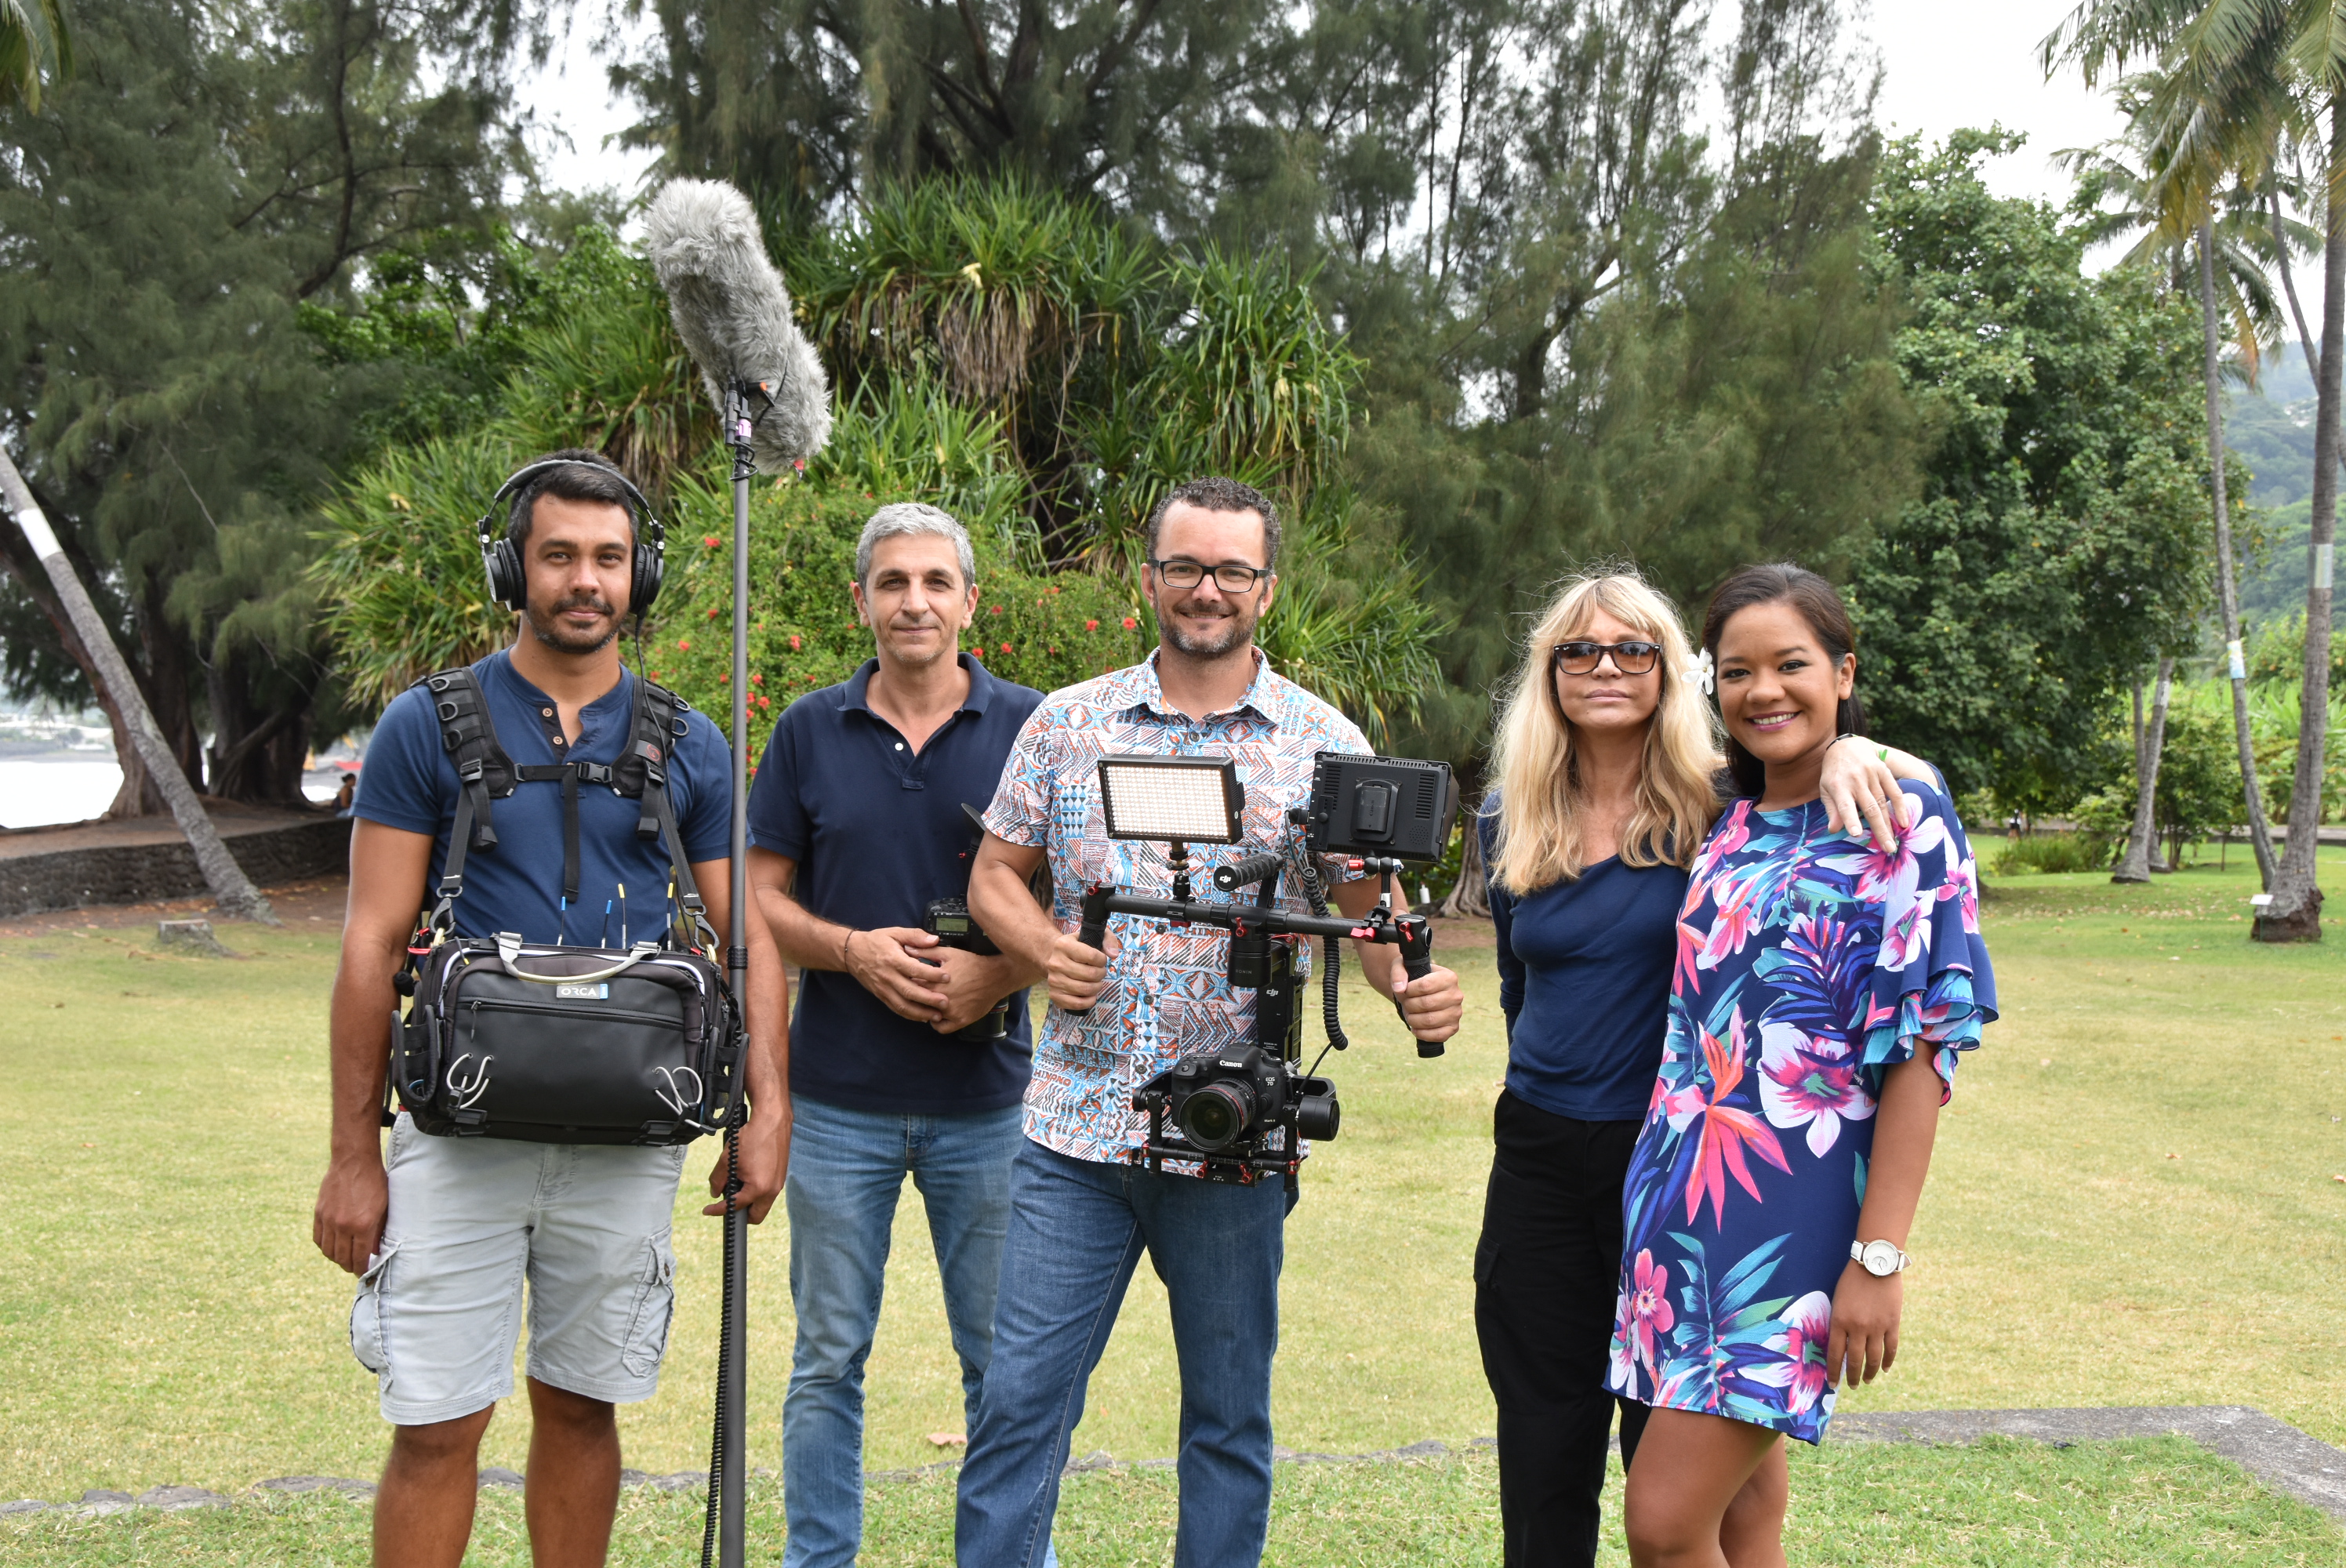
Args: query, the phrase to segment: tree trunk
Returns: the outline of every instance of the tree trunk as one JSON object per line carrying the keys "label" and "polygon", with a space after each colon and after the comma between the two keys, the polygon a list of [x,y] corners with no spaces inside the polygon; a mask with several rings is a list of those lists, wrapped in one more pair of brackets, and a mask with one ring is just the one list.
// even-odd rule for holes
{"label": "tree trunk", "polygon": [[[2140,725],[2137,755],[2137,798],[2133,823],[2126,849],[2112,879],[2114,882],[2147,882],[2154,866],[2155,824],[2155,793],[2171,689],[2174,657],[2164,655],[2158,662],[2150,716],[2147,725]],[[2137,711],[2139,725],[2140,696],[2137,687]]]}
{"label": "tree trunk", "polygon": [[1460,876],[1442,902],[1440,912],[1446,917],[1488,918],[1491,912],[1488,894],[1487,875],[1483,855],[1479,820],[1481,808],[1479,802],[1466,813]]}
{"label": "tree trunk", "polygon": [[[2285,852],[2270,887],[2271,900],[2254,921],[2253,935],[2260,941],[2319,941],[2321,935],[2317,861],[2326,761],[2333,545],[2339,483],[2341,353],[2346,353],[2346,224],[2341,224],[2341,204],[2333,197],[2324,202],[2322,336],[2317,375],[2317,410],[2309,543],[2310,565],[2299,737]],[[2333,96],[2330,103],[2330,170],[2336,171],[2346,158],[2346,96]]]}
{"label": "tree trunk", "polygon": [[15,466],[0,452],[0,497],[21,527],[74,624],[126,728],[116,729],[117,753],[138,752],[149,776],[160,785],[220,911],[230,917],[278,924],[267,901],[233,860],[172,755],[126,664]]}
{"label": "tree trunk", "polygon": [[2272,888],[2275,872],[2270,834],[2256,775],[2244,657],[2239,615],[2236,570],[2226,484],[2220,372],[2220,336],[2214,282],[2211,226],[2204,219],[2198,227],[2197,244],[2203,323],[2203,348],[2214,524],[2221,618],[2232,690],[2236,739],[2250,839],[2263,888]]}

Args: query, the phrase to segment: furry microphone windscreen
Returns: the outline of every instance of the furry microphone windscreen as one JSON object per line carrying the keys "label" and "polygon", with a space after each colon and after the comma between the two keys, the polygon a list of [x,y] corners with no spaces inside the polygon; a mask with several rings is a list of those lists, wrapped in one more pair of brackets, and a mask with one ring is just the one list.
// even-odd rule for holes
{"label": "furry microphone windscreen", "polygon": [[751,397],[752,450],[760,472],[779,473],[821,449],[830,433],[831,418],[826,377],[815,351],[797,328],[782,280],[767,254],[753,209],[744,195],[725,182],[678,179],[664,187],[646,216],[646,250],[669,301],[676,328],[699,369],[721,418],[727,388],[745,382],[772,383],[771,405]]}

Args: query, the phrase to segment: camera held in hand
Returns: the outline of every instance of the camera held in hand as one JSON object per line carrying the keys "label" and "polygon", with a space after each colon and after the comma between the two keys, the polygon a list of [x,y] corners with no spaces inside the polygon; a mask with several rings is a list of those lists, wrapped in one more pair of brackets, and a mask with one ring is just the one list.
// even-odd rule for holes
{"label": "camera held in hand", "polygon": [[[974,919],[964,898],[945,898],[930,901],[923,913],[923,929],[937,938],[940,945],[984,956],[999,956],[1000,950]],[[991,1044],[1007,1038],[1010,997],[999,1000],[988,1013],[955,1033],[952,1038],[974,1044]]]}
{"label": "camera held in hand", "polygon": [[[1332,1139],[1341,1119],[1333,1083],[1301,1066],[1301,1018],[1297,993],[1298,956],[1314,938],[1324,942],[1321,1011],[1330,1051],[1347,1047],[1336,1004],[1341,941],[1395,945],[1410,979],[1431,972],[1430,929],[1423,916],[1392,910],[1393,879],[1405,860],[1436,858],[1449,839],[1457,793],[1447,766],[1411,759],[1323,753],[1316,757],[1309,804],[1288,813],[1287,831],[1276,842],[1210,868],[1210,881],[1229,901],[1194,898],[1189,845],[1241,845],[1245,791],[1227,757],[1114,756],[1098,759],[1097,788],[1108,837],[1164,843],[1173,897],[1139,897],[1104,884],[1085,891],[1078,940],[1103,948],[1109,917],[1119,914],[1183,927],[1227,930],[1229,986],[1253,993],[1253,1039],[1198,1051],[1137,1087],[1131,1104],[1148,1117],[1147,1139],[1126,1157],[1152,1171],[1179,1161],[1209,1180],[1249,1184],[1278,1174],[1293,1188],[1307,1139]],[[1362,917],[1336,916],[1328,909],[1319,869],[1332,858],[1348,872],[1381,876],[1385,897]],[[1279,906],[1279,884],[1291,874],[1313,912],[1291,914]],[[1440,1043],[1420,1040],[1420,1056],[1441,1055]]]}
{"label": "camera held in hand", "polygon": [[1331,1139],[1339,1130],[1341,1113],[1334,1084],[1326,1078],[1300,1075],[1285,1061],[1256,1045],[1238,1045],[1188,1058],[1145,1086],[1136,1097],[1136,1109],[1165,1111],[1188,1145],[1210,1155],[1263,1143],[1276,1128],[1286,1127],[1306,1138]]}

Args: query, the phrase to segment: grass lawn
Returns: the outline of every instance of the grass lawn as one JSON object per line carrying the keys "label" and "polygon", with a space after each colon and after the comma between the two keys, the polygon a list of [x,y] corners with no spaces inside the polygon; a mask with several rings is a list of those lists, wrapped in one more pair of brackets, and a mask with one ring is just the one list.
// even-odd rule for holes
{"label": "grass lawn", "polygon": [[[2336,945],[2260,949],[2244,940],[2253,874],[2236,866],[2116,890],[2098,876],[2007,878],[1985,911],[2005,1014],[1961,1075],[1918,1228],[1901,1365],[1843,1408],[2252,1403],[2333,1442],[2346,1441],[2346,1006]],[[309,1247],[309,1207],[323,1156],[323,1016],[334,938],[317,924],[280,932],[227,927],[234,962],[154,955],[148,930],[66,930],[0,942],[0,1500],[181,1481],[230,1492],[281,1473],[372,1476],[383,1451],[372,1386],[344,1340],[350,1284]],[[1389,1013],[1356,988],[1346,1013],[1360,1044],[1328,1065],[1346,1097],[1345,1133],[1311,1160],[1290,1233],[1276,1400],[1280,1441],[1300,1450],[1349,1453],[1492,1431],[1471,1320],[1470,1265],[1503,1048],[1490,951],[1460,937],[1448,949],[1477,1004],[1448,1056],[1418,1062]],[[910,1468],[942,1457],[925,1435],[961,1430],[958,1390],[917,1199],[901,1214],[892,1287],[870,1367],[870,1463]],[[661,1396],[622,1413],[629,1464],[659,1472],[704,1464],[716,1294],[716,1227],[678,1201],[679,1312]],[[1144,1268],[1095,1385],[1076,1449],[1141,1459],[1175,1451],[1176,1385],[1161,1290]],[[2008,1466],[2051,1465],[2043,1486],[2092,1499],[2095,1519],[2153,1518],[2214,1472],[2126,1446],[1915,1463],[1914,1480],[1962,1489]],[[1281,1471],[1293,1518],[1360,1517],[1374,1541],[1383,1498],[1433,1533],[1490,1504],[1486,1463],[1396,1470]],[[768,1227],[753,1245],[750,1462],[775,1466],[790,1336],[781,1229]],[[2050,1561],[1996,1532],[2067,1528],[2047,1493],[2021,1480],[1980,1523],[1981,1561]],[[1802,1461],[1832,1484],[1834,1516],[1859,1517],[1887,1451],[1854,1446]],[[933,1522],[925,1482],[876,1493],[912,1559]],[[527,1416],[516,1402],[492,1429],[483,1462],[521,1467]],[[1100,1529],[1169,1529],[1169,1500],[1099,1509]],[[2189,1525],[2142,1526],[2178,1550],[2231,1513],[2219,1487]],[[1148,1473],[1087,1479],[1070,1499],[1164,1488]],[[88,1548],[146,1532],[229,1528],[179,1520],[92,1529]],[[322,1531],[339,1502],[286,1502],[279,1516]],[[1290,1561],[1348,1561],[1385,1550],[1324,1543]],[[2212,1556],[2093,1556],[2080,1536],[2074,1562],[2229,1561]],[[1452,1542],[1464,1562],[1488,1544],[1487,1522]],[[2325,875],[2332,901],[2346,900],[2346,856]],[[9,1537],[10,1560],[57,1528]],[[631,1521],[671,1505],[635,1500]]]}
{"label": "grass lawn", "polygon": [[[2055,1448],[1992,1438],[1951,1464],[1946,1450],[1851,1446],[1797,1458],[1787,1545],[1794,1562],[1864,1568],[1905,1564],[2178,1568],[2187,1564],[2335,1564],[2341,1560],[2338,1530],[2314,1509],[2266,1493],[2239,1470],[2180,1439]],[[1463,1460],[1282,1469],[1266,1568],[1333,1568],[1339,1564],[1497,1564],[1496,1463],[1482,1455]],[[0,1524],[0,1550],[20,1568],[90,1568],[163,1563],[231,1568],[288,1563],[360,1565],[368,1562],[368,1500],[314,1494],[228,1511],[76,1520],[41,1516]],[[1168,1472],[1117,1471],[1086,1474],[1066,1483],[1054,1536],[1064,1559],[1076,1563],[1162,1563],[1169,1558],[1177,1492]],[[869,1568],[908,1568],[950,1562],[954,1497],[949,1476],[872,1489],[862,1562]],[[692,1560],[703,1519],[698,1496],[638,1490],[623,1501],[612,1561],[624,1568]],[[467,1564],[525,1566],[529,1559],[517,1493],[485,1493]],[[769,1481],[751,1490],[748,1522],[753,1560],[774,1561],[783,1531],[779,1491]],[[1608,1521],[1601,1563],[1625,1564],[1616,1518]]]}

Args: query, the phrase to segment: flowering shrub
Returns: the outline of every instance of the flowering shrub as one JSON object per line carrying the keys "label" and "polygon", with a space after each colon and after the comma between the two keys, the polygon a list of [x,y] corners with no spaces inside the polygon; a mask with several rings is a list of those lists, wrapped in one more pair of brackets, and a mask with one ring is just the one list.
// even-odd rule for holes
{"label": "flowering shrub", "polygon": [[[873,653],[873,635],[856,620],[851,591],[856,539],[872,513],[886,502],[934,497],[862,494],[798,479],[777,484],[755,481],[751,498],[750,689],[747,705],[753,759],[761,753],[774,720],[799,696],[845,680]],[[1004,562],[999,546],[980,532],[974,535],[981,597],[974,621],[962,633],[962,646],[997,677],[1047,691],[1136,662],[1154,642],[1137,616],[1129,585],[1084,572],[1030,575]],[[671,535],[699,539],[701,548],[671,551],[656,626],[646,639],[649,674],[730,729],[731,500],[720,469],[678,483]]]}

